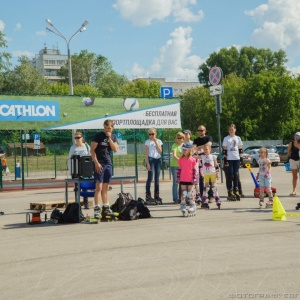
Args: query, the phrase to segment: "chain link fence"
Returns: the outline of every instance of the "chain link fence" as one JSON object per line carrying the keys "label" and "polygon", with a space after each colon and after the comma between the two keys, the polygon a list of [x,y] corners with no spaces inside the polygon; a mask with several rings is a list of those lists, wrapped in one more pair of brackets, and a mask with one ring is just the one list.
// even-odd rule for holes
{"label": "chain link fence", "polygon": [[[50,130],[40,132],[41,145],[43,145],[43,149],[34,149],[32,139],[33,132],[29,132],[29,140],[26,139],[26,133],[23,134],[18,131],[0,131],[1,140],[1,144],[5,154],[9,171],[7,174],[1,172],[0,177],[0,190],[5,190],[6,185],[10,182],[17,181],[23,181],[26,186],[31,180],[64,179],[71,176],[68,171],[68,158],[69,150],[73,142],[73,134],[71,130]],[[114,175],[118,176],[125,175],[135,175],[140,179],[145,178],[147,174],[145,166],[145,142],[148,137],[147,130],[117,130],[122,137],[118,142],[127,141],[126,154],[122,155],[113,154],[113,167]],[[175,134],[168,130],[158,130],[158,138],[163,141],[162,172],[162,177],[167,179],[170,178],[169,168],[171,147],[174,141]],[[86,143],[90,144],[97,130],[82,130]],[[3,143],[3,137],[5,137],[5,143]]]}

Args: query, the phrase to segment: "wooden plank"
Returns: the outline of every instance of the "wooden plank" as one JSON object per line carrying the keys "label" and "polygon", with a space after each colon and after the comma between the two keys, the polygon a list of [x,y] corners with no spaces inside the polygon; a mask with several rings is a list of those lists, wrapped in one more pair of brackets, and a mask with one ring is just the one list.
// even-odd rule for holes
{"label": "wooden plank", "polygon": [[[66,206],[66,205],[65,201],[48,201],[46,202],[38,202],[30,203],[30,210],[43,210],[41,211],[48,210],[52,210],[55,208],[65,208]],[[92,206],[93,204],[93,200],[91,199],[88,200],[89,206]],[[68,203],[73,203],[76,201],[74,200],[68,200]],[[84,200],[80,201],[81,206],[85,205],[84,204]]]}

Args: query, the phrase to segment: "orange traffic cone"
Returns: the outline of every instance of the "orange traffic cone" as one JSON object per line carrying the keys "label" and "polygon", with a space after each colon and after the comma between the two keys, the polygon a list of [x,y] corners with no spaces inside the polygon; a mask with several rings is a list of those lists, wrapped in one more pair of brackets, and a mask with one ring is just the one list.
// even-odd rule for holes
{"label": "orange traffic cone", "polygon": [[281,203],[278,197],[279,196],[274,196],[273,201],[272,219],[273,220],[281,221],[285,221],[286,219],[286,212]]}

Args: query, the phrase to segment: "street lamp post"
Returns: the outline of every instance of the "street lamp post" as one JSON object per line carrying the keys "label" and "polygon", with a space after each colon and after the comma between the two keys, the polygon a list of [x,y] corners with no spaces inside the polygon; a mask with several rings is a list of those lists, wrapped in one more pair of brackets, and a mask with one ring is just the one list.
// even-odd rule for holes
{"label": "street lamp post", "polygon": [[87,21],[85,21],[77,31],[67,40],[63,34],[59,31],[49,19],[45,19],[46,23],[54,28],[54,30],[50,29],[51,28],[46,27],[46,31],[47,30],[64,39],[67,45],[68,64],[68,69],[69,83],[69,87],[70,95],[73,95],[73,90],[72,71],[71,60],[70,49],[69,45],[73,37],[77,35],[78,33],[83,32],[86,30],[85,26],[86,26],[90,23]]}

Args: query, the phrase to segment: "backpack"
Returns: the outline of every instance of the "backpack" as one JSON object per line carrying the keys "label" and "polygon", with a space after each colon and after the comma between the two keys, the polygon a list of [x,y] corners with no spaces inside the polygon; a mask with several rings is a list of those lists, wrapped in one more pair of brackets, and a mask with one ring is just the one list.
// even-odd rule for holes
{"label": "backpack", "polygon": [[139,197],[137,201],[137,205],[139,214],[139,218],[142,219],[146,218],[150,218],[152,217],[150,213],[150,211],[146,205],[144,200],[143,199]]}
{"label": "backpack", "polygon": [[62,223],[63,221],[62,217],[63,213],[61,211],[56,208],[52,211],[50,218],[50,219],[54,220],[56,220],[59,222],[57,223]]}
{"label": "backpack", "polygon": [[130,193],[125,193],[121,192],[120,194],[119,192],[119,196],[118,198],[115,202],[115,203],[110,206],[112,207],[110,207],[113,212],[118,212],[120,213],[128,202],[129,202],[134,199]]}
{"label": "backpack", "polygon": [[62,222],[67,223],[79,223],[83,221],[84,220],[84,216],[82,213],[80,203],[79,205],[76,201],[75,203],[72,203],[68,204],[65,210],[62,215]]}
{"label": "backpack", "polygon": [[134,200],[130,200],[124,207],[122,210],[119,215],[119,219],[122,220],[135,220],[139,218],[138,205],[138,201]]}

